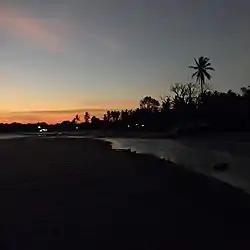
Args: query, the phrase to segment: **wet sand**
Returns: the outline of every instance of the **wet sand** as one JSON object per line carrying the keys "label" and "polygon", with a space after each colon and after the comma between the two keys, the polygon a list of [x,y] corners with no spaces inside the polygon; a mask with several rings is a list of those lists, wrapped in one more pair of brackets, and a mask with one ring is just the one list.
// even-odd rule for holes
{"label": "wet sand", "polygon": [[241,191],[219,181],[191,172],[180,166],[160,160],[152,156],[113,151],[108,143],[87,139],[74,139],[24,138],[26,139],[4,140],[0,141],[0,198],[1,202],[0,219],[0,249],[174,249],[187,248],[208,249],[232,247],[247,248],[250,241],[248,232],[250,224],[250,196]]}

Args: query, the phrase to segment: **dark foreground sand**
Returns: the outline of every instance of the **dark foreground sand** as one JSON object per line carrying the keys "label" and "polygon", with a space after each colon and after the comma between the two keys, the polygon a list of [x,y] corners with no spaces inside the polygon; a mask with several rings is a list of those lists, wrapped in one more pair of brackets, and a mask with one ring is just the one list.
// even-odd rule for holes
{"label": "dark foreground sand", "polygon": [[0,141],[0,200],[1,204],[0,217],[0,232],[1,242],[0,249],[117,249],[191,249],[195,247],[199,249],[223,249],[228,248],[249,249],[250,207],[250,197],[243,192],[220,182],[188,171],[171,163],[166,163],[151,156],[145,156],[124,152],[116,152],[111,150],[108,144],[89,139],[62,139],[31,138]]}

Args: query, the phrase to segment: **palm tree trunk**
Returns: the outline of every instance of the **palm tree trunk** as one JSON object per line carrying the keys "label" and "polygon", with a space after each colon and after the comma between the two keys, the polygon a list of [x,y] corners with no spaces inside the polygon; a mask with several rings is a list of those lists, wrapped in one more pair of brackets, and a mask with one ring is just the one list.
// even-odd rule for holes
{"label": "palm tree trunk", "polygon": [[200,80],[201,94],[203,95],[204,90],[203,87],[204,84],[202,79],[200,79]]}

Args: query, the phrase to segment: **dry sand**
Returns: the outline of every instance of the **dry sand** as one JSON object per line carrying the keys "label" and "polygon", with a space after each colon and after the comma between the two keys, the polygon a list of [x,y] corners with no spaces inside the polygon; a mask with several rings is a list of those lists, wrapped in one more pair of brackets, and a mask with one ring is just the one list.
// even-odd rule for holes
{"label": "dry sand", "polygon": [[248,232],[250,224],[250,197],[245,193],[219,181],[190,172],[184,168],[160,160],[152,156],[113,151],[107,143],[89,139],[71,139],[25,138],[27,139],[4,140],[0,141],[0,199],[1,203],[0,224],[1,249],[117,249],[175,249],[195,247],[199,249],[213,249],[219,247],[222,243],[223,248],[236,246],[239,250],[242,246],[248,247],[250,241]]}

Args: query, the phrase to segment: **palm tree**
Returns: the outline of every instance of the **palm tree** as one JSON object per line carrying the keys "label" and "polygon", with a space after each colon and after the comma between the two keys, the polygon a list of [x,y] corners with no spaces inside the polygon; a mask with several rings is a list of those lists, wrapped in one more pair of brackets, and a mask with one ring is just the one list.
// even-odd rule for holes
{"label": "palm tree", "polygon": [[201,94],[205,93],[204,92],[204,86],[206,77],[209,81],[211,79],[211,75],[207,72],[210,70],[210,71],[214,71],[214,68],[211,67],[211,63],[209,61],[210,59],[202,56],[198,58],[198,62],[196,58],[194,58],[194,60],[196,65],[194,66],[190,66],[188,67],[197,71],[192,74],[192,78],[196,77],[196,82],[199,82],[201,90]]}
{"label": "palm tree", "polygon": [[75,117],[76,122],[79,122],[80,120],[80,116],[77,114]]}
{"label": "palm tree", "polygon": [[111,122],[112,118],[111,111],[108,110],[106,115],[107,117],[107,121],[110,122]]}
{"label": "palm tree", "polygon": [[89,123],[90,119],[90,115],[89,112],[85,112],[84,117],[85,123]]}
{"label": "palm tree", "polygon": [[72,123],[75,124],[80,121],[80,117],[77,113],[76,116],[73,118]]}

